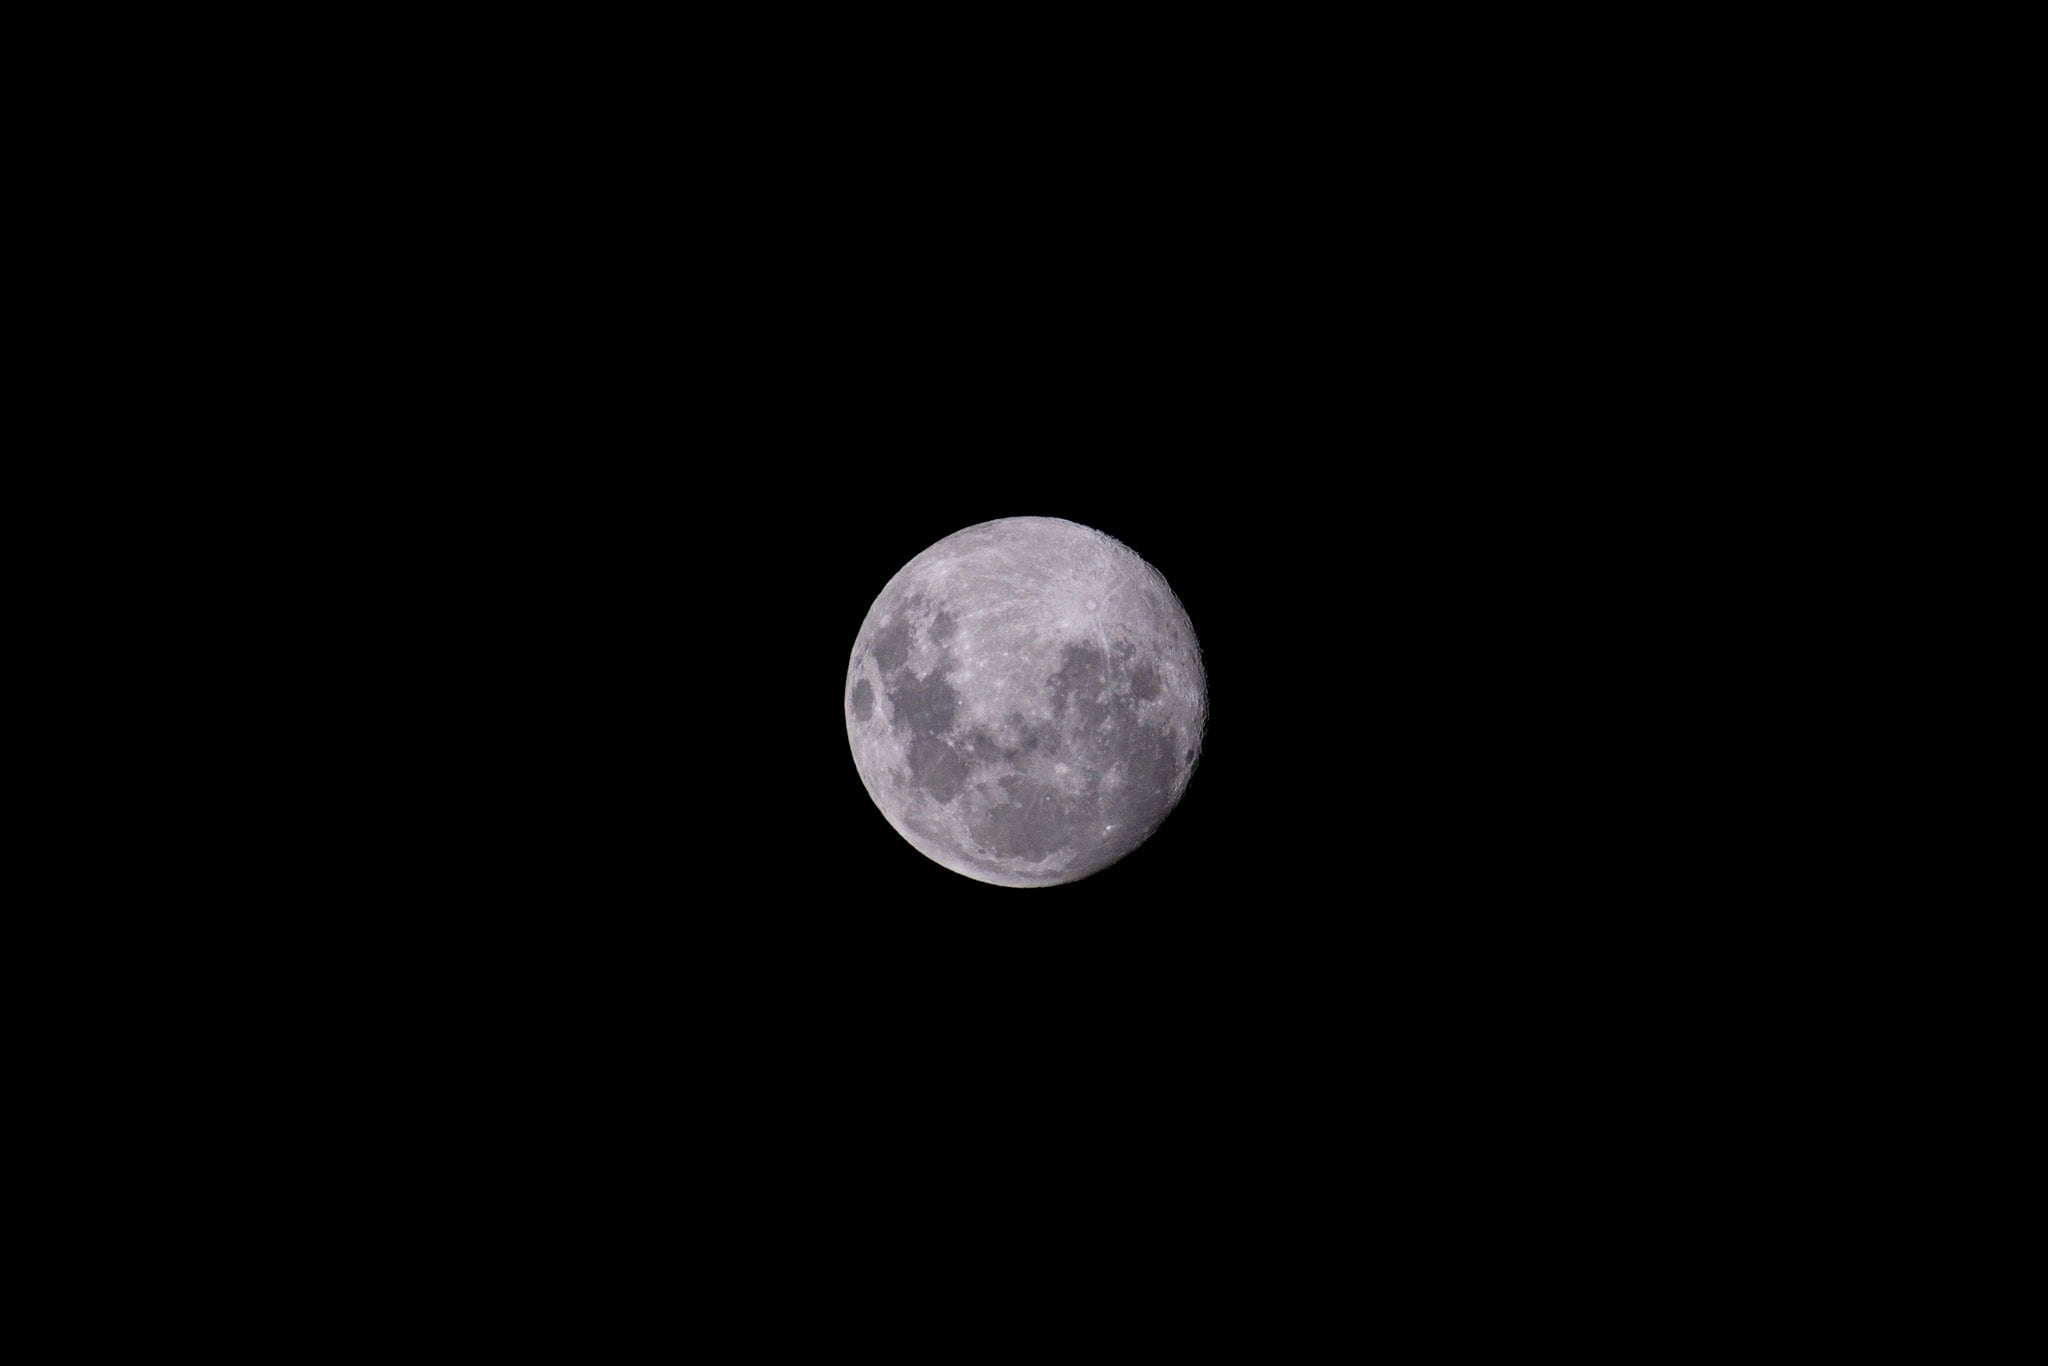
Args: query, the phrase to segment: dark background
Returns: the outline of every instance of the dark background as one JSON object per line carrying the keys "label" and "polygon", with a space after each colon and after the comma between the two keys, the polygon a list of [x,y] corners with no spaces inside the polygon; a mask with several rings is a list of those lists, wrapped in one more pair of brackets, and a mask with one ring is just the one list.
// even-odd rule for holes
{"label": "dark background", "polygon": [[[967,1008],[1058,979],[1127,1003],[1195,981],[1283,1009],[1357,996],[1360,973],[1423,996],[1437,979],[1526,991],[1536,957],[1570,965],[1580,942],[1612,934],[1616,906],[1669,885],[1644,880],[1664,811],[1636,798],[1679,718],[1655,699],[1690,666],[1667,632],[1689,609],[1663,547],[1689,527],[1684,491],[1617,458],[1634,406],[1577,389],[1539,357],[1495,369],[1431,352],[1428,307],[1390,308],[1364,341],[1305,325],[1288,310],[1222,311],[1206,326],[1112,333],[990,291],[979,326],[959,341],[924,324],[927,289],[823,351],[801,315],[748,353],[758,301],[732,299],[656,379],[644,329],[571,343],[527,333],[444,375],[435,417],[491,414],[466,440],[491,454],[354,474],[375,505],[356,534],[389,610],[364,614],[366,707],[343,717],[395,777],[368,827],[378,858],[412,869],[407,894],[452,895],[467,905],[430,932],[637,972],[716,962],[720,984],[801,973],[806,1006],[875,989],[960,992]],[[1131,857],[1080,884],[1031,890],[990,887],[931,864],[891,830],[861,786],[845,742],[841,692],[854,637],[876,593],[917,552],[966,525],[1016,514],[1066,517],[1114,535],[1163,572],[1191,616],[1210,679],[1211,720],[1200,763],[1175,814]],[[1068,288],[1114,300],[1117,271],[1076,265]]]}
{"label": "dark background", "polygon": [[[1045,400],[1012,425],[998,395],[947,393],[943,383],[894,428],[836,412],[771,447],[736,436],[719,456],[678,471],[657,463],[541,481],[501,509],[512,527],[468,547],[517,574],[429,616],[423,642],[454,666],[442,737],[473,812],[445,819],[440,838],[477,842],[468,870],[540,922],[558,905],[648,941],[642,952],[666,956],[668,935],[780,963],[793,941],[816,948],[830,991],[899,978],[970,993],[1078,973],[1149,991],[1164,960],[1287,996],[1321,975],[1392,970],[1407,991],[1435,966],[1462,976],[1562,950],[1579,918],[1624,887],[1642,852],[1615,839],[1630,824],[1628,753],[1611,739],[1637,707],[1636,601],[1606,539],[1589,549],[1570,480],[1430,449],[1390,403],[1379,426],[1345,438],[1379,457],[1313,460],[1288,452],[1284,423],[1226,410],[1161,417],[1148,439],[1132,429],[1146,405]],[[934,541],[973,523],[1014,514],[1063,516],[1113,534],[1162,571],[1186,607],[1204,650],[1212,710],[1202,757],[1181,804],[1154,837],[1124,861],[1082,882],[1039,890],[990,887],[934,865],[897,836],[863,790],[846,745],[841,697],[847,660],[866,609],[897,569]]]}
{"label": "dark background", "polygon": [[[1453,1245],[1446,1206],[1541,1227],[1560,1217],[1557,1164],[1626,1162],[1583,1127],[1619,1104],[1633,1127],[1674,1123],[1658,1082],[1712,1020],[1655,1022],[1673,985],[1693,980],[1688,872],[1642,844],[1664,813],[1643,810],[1611,737],[1639,705],[1612,669],[1636,636],[1604,545],[1590,567],[1570,483],[1432,449],[1396,401],[1348,437],[1366,456],[1315,461],[1256,439],[1258,424],[1178,418],[1145,443],[1108,439],[1118,413],[1063,404],[1009,431],[999,402],[941,390],[911,415],[939,431],[912,435],[839,418],[807,425],[809,460],[734,435],[701,460],[546,465],[525,485],[499,471],[489,516],[470,485],[428,525],[468,518],[457,563],[411,583],[405,641],[380,622],[391,734],[345,761],[378,780],[312,962],[338,987],[335,1048],[408,1126],[407,1163],[432,1162],[443,1201],[489,1227],[578,1220],[580,1209],[714,1209],[735,1257],[784,1256],[781,1229],[803,1227],[808,1253],[850,1267],[870,1239],[907,1224],[938,1248],[1011,1226],[1053,1244],[1085,1225],[1207,1248],[1224,1231],[1367,1198]],[[1067,516],[1119,537],[1168,577],[1204,645],[1213,709],[1203,756],[1180,806],[1148,844],[1096,877],[1054,889],[993,888],[939,868],[902,841],[868,799],[848,754],[841,703],[847,660],[870,601],[907,559],[964,525],[1016,514]]]}
{"label": "dark background", "polygon": [[[1825,440],[1770,411],[1813,373],[1810,279],[1838,252],[1785,208],[1839,139],[1770,168],[1725,137],[1751,58],[1675,86],[1659,52],[1583,50],[1604,80],[1535,55],[1522,34],[1462,17],[1434,48],[1380,35],[1215,33],[1210,56],[1057,33],[1055,59],[992,79],[1013,37],[933,55],[904,32],[906,78],[793,21],[751,49],[606,31],[579,50],[546,21],[510,61],[482,49],[514,24],[454,25],[439,45],[380,32],[321,89],[289,59],[258,64],[309,107],[295,119],[220,82],[213,133],[153,117],[124,120],[153,172],[104,226],[121,323],[105,329],[158,383],[93,399],[144,424],[141,470],[92,472],[170,542],[133,586],[158,632],[116,688],[169,756],[116,798],[169,836],[140,850],[112,837],[84,863],[138,871],[137,930],[84,918],[164,999],[126,1035],[172,1092],[115,1133],[186,1133],[218,1163],[280,1167],[268,1217],[324,1238],[309,1191],[367,1233],[379,1268],[416,1260],[421,1296],[506,1265],[555,1299],[568,1262],[602,1293],[761,1307],[749,1324],[888,1328],[997,1287],[1033,1297],[983,1316],[997,1331],[1081,1293],[1190,1326],[1241,1303],[1261,1350],[1302,1302],[1443,1302],[1429,1331],[1485,1319],[1527,1336],[1493,1283],[1572,1282],[1536,1305],[1632,1300],[1668,1267],[1652,1250],[1743,1209],[1747,1161],[1780,1166],[1787,1126],[1716,1100],[1759,1085],[1737,1038],[1775,990],[1839,973],[1788,954],[1775,902],[1822,895],[1767,866],[1824,802],[1757,751],[1798,746],[1830,699],[1791,694],[1780,644],[1827,620],[1853,565],[1763,633],[1727,594],[1771,536],[1841,515],[1787,498],[1782,452]],[[1113,534],[1166,574],[1203,643],[1213,709],[1200,767],[1162,830],[1115,868],[1059,889],[994,889],[932,865],[897,836],[862,790],[842,730],[844,671],[866,607],[903,562],[973,522],[1021,514],[1062,516]],[[1784,1073],[1788,1102],[1839,1070],[1831,1037]],[[1559,1254],[1576,1235],[1610,1248],[1621,1273]],[[1746,703],[1785,733],[1744,733]]]}
{"label": "dark background", "polygon": [[[1449,109],[1394,108],[1362,139],[1303,99],[1260,134],[1230,111],[1110,138],[1084,117],[1050,131],[1021,100],[1007,130],[907,108],[896,131],[739,110],[744,137],[672,115],[553,140],[534,135],[401,143],[416,186],[315,206],[338,243],[282,312],[332,320],[332,363],[279,362],[277,431],[317,434],[302,502],[266,495],[268,535],[318,562],[320,589],[287,588],[272,620],[311,624],[304,656],[267,659],[248,692],[306,698],[270,762],[319,779],[318,809],[270,801],[259,841],[282,887],[313,886],[311,922],[264,938],[280,996],[318,999],[339,1062],[429,1151],[484,1221],[547,1220],[537,1204],[731,1208],[735,1265],[799,1224],[823,1257],[860,1262],[866,1233],[912,1220],[932,1248],[994,1228],[1128,1227],[1189,1242],[1363,1189],[1455,1239],[1441,1203],[1537,1204],[1562,1190],[1543,1170],[1605,1104],[1659,1122],[1644,1082],[1687,1046],[1682,1030],[1643,1028],[1717,930],[1686,912],[1708,879],[1699,850],[1664,855],[1683,813],[1664,798],[1700,712],[1661,700],[1711,662],[1688,656],[1687,509],[1726,467],[1687,465],[1710,439],[1710,395],[1682,394],[1645,321],[1690,308],[1658,266],[1656,232],[1601,210],[1588,181],[1513,148],[1513,117],[1462,145]],[[1012,515],[1057,515],[1115,535],[1167,576],[1203,644],[1212,718],[1179,810],[1130,858],[1077,885],[1020,891],[974,883],[917,855],[867,799],[846,747],[841,694],[854,637],[875,594],[917,552],[966,525]],[[548,1174],[548,1194],[506,1203],[523,1170]],[[1632,173],[1628,213],[1664,211]]]}

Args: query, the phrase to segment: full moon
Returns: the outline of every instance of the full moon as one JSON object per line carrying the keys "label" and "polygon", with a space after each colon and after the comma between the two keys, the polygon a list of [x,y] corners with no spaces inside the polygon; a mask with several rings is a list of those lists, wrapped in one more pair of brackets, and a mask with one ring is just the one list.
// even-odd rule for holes
{"label": "full moon", "polygon": [[1020,517],[982,523],[944,538],[898,571],[869,609],[852,651],[844,699],[851,753],[867,791],[892,826],[921,853],[957,873],[995,885],[1029,887],[1073,882],[1110,866],[1148,838],[1180,800],[1199,755],[1207,716],[1206,680],[1190,619],[1162,576],[1122,543],[1088,527],[1054,518]]}

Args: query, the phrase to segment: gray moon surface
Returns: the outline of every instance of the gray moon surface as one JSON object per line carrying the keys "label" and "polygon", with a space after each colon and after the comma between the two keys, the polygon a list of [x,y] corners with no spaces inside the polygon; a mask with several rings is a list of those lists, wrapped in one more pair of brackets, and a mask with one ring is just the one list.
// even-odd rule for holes
{"label": "gray moon surface", "polygon": [[1180,800],[1199,757],[1208,711],[1205,672],[1188,616],[1162,576],[1121,542],[1088,527],[1055,518],[1021,517],[982,523],[948,536],[913,559],[890,580],[867,613],[853,649],[843,698],[852,755],[867,791],[892,826],[927,858],[971,878],[1005,887],[1070,883],[1110,866],[1148,838]]}

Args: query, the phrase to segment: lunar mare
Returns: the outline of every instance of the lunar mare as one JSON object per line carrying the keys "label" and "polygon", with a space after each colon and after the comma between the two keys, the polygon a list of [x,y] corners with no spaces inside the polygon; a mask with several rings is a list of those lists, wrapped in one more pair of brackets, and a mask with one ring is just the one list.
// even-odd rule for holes
{"label": "lunar mare", "polygon": [[890,824],[923,854],[955,872],[999,886],[1047,886],[1079,880],[1114,863],[1148,838],[1180,800],[1199,755],[1207,718],[1206,681],[1193,626],[1163,577],[1129,548],[1098,531],[1061,519],[1026,517],[982,523],[945,538],[905,565],[883,589],[866,616],[853,649],[843,696],[850,745],[862,782]]}

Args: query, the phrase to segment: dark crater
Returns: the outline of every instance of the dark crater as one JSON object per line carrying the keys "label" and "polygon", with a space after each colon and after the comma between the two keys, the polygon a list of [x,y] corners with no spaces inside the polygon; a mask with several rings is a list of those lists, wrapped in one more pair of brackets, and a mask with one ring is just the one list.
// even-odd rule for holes
{"label": "dark crater", "polygon": [[1107,661],[1099,648],[1071,643],[1063,649],[1061,669],[1046,681],[1054,717],[1064,719],[1071,708],[1076,714],[1073,724],[1078,727],[1093,727],[1108,714],[1108,705],[1103,697],[1108,685]]}
{"label": "dark crater", "polygon": [[893,708],[892,723],[897,730],[918,736],[934,737],[946,734],[953,728],[958,708],[958,693],[944,678],[946,663],[942,657],[940,666],[921,678],[906,673],[888,692]]}
{"label": "dark crater", "polygon": [[949,742],[935,737],[918,738],[911,746],[908,755],[914,780],[943,805],[957,798],[966,785],[968,774],[967,764]]}
{"label": "dark crater", "polygon": [[979,764],[990,765],[1000,762],[1009,757],[1011,752],[1005,752],[990,733],[984,729],[977,728],[966,739],[968,750]]}
{"label": "dark crater", "polygon": [[1125,766],[1125,780],[1118,794],[1118,805],[1129,823],[1148,826],[1163,818],[1180,768],[1174,735],[1170,732],[1138,725],[1119,741],[1118,754]]}
{"label": "dark crater", "polygon": [[1087,842],[1099,827],[1093,783],[1085,794],[1071,794],[1015,773],[999,780],[1010,801],[988,809],[972,826],[972,834],[981,846],[995,855],[1039,863],[1053,854]]}
{"label": "dark crater", "polygon": [[1157,698],[1162,690],[1157,668],[1149,661],[1134,663],[1120,652],[1125,689],[1112,696],[1109,691],[1111,676],[1103,651],[1080,642],[1064,647],[1060,671],[1046,681],[1051,706],[1061,730],[1090,755],[1090,764],[1106,769],[1115,764],[1122,767],[1122,783],[1092,799],[1085,819],[1099,836],[1103,823],[1116,827],[1115,842],[1142,837],[1164,819],[1181,766],[1179,737],[1172,729],[1147,724],[1139,717],[1140,704]]}
{"label": "dark crater", "polygon": [[900,670],[908,660],[911,643],[911,630],[908,621],[900,617],[895,621],[878,631],[872,640],[871,651],[878,665],[885,674]]}

